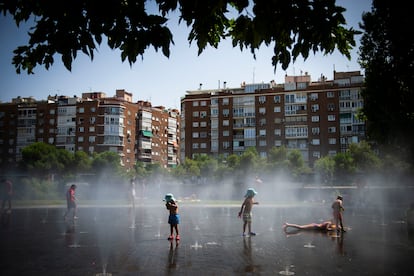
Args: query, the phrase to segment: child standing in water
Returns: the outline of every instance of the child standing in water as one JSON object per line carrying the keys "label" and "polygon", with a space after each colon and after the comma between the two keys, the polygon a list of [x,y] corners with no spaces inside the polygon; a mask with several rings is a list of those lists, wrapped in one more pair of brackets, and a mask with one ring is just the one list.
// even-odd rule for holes
{"label": "child standing in water", "polygon": [[178,225],[180,221],[180,217],[178,213],[178,205],[173,195],[173,194],[170,193],[165,195],[166,207],[168,211],[169,209],[169,215],[168,222],[170,225],[170,235],[168,238],[171,242],[174,238],[173,234],[175,229],[176,237],[176,241],[180,240],[179,230]]}
{"label": "child standing in water", "polygon": [[[332,203],[333,215],[334,220],[337,231],[340,232],[338,231],[346,232],[344,227],[343,224],[343,214],[342,214],[344,210],[343,203],[343,197],[339,195],[338,195],[335,201]],[[338,227],[339,225],[340,227],[340,228]]]}
{"label": "child standing in water", "polygon": [[[245,199],[238,214],[239,218],[241,218],[242,216],[243,222],[243,236],[253,235],[257,234],[251,231],[252,213],[252,208],[254,204],[258,204],[260,203],[254,201],[254,197],[257,193],[253,188],[249,188],[246,193],[245,198]],[[248,232],[246,235],[246,226],[248,228]]]}

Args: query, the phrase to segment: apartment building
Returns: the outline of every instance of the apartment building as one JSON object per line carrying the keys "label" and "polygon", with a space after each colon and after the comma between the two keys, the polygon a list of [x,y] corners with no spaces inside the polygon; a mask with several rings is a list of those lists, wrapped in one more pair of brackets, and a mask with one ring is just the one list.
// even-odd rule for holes
{"label": "apartment building", "polygon": [[119,154],[122,167],[131,168],[138,161],[149,163],[158,163],[165,168],[177,166],[179,159],[179,142],[180,118],[178,110],[161,107],[152,107],[150,102],[132,102],[132,94],[124,90],[116,90],[116,95],[108,98],[104,92],[95,92],[83,93],[82,97],[50,96],[46,100],[38,101],[32,98],[16,98],[10,103],[0,103],[0,166],[14,166],[21,158],[21,152],[24,147],[35,142],[44,142],[72,152],[83,151],[89,154],[111,151]]}
{"label": "apartment building", "polygon": [[334,155],[347,149],[350,143],[357,142],[365,139],[365,123],[359,120],[357,116],[358,109],[363,106],[363,101],[360,93],[363,86],[363,77],[358,70],[350,72],[334,72],[334,80],[328,80],[323,76],[316,82],[311,82],[311,76],[307,74],[300,76],[285,76],[285,84],[277,84],[273,82],[266,84],[248,84],[242,83],[240,87],[208,90],[201,90],[187,91],[186,95],[181,100],[181,158],[192,157],[197,154],[208,154],[216,157],[220,155],[241,154],[249,147],[255,147],[261,157],[266,157],[268,152],[274,147],[284,146],[289,150],[299,150],[307,163],[312,166],[315,160],[327,155]]}

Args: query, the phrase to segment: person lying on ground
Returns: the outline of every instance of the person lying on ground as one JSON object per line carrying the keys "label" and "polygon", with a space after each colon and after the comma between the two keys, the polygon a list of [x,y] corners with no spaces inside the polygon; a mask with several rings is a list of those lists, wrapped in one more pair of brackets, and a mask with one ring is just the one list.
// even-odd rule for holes
{"label": "person lying on ground", "polygon": [[334,224],[330,221],[324,221],[326,222],[318,223],[312,223],[303,225],[288,223],[284,223],[283,228],[284,232],[285,230],[286,232],[289,227],[292,228],[299,230],[307,230],[326,231],[331,231],[335,229],[335,224]]}

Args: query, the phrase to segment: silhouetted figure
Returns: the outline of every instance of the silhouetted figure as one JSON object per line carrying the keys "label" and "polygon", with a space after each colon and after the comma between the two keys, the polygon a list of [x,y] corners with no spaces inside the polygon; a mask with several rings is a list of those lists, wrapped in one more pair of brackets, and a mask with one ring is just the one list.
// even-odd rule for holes
{"label": "silhouetted figure", "polygon": [[64,215],[64,217],[65,221],[67,216],[72,210],[73,212],[73,219],[77,219],[78,217],[76,216],[77,212],[77,204],[75,195],[75,191],[77,187],[75,184],[72,184],[66,193],[67,209]]}
{"label": "silhouetted figure", "polygon": [[[344,209],[343,204],[343,197],[339,195],[338,195],[335,201],[332,203],[333,215],[334,220],[337,231],[339,231],[346,232],[344,227],[343,224],[343,213]],[[340,225],[340,229],[339,227]]]}
{"label": "silhouetted figure", "polygon": [[169,215],[168,222],[170,226],[170,235],[168,238],[171,242],[174,238],[173,234],[175,229],[176,236],[176,240],[180,240],[179,230],[178,226],[180,222],[180,216],[178,213],[178,205],[173,195],[173,194],[170,193],[165,195],[166,207],[168,211],[169,209]]}
{"label": "silhouetted figure", "polygon": [[11,201],[13,193],[13,185],[11,181],[12,180],[4,179],[1,182],[1,189],[2,207],[3,212],[4,211],[6,204],[7,201],[8,205],[8,210],[11,211],[12,206]]}
{"label": "silhouetted figure", "polygon": [[[251,229],[252,215],[252,211],[253,205],[258,204],[260,203],[254,201],[254,197],[257,193],[253,188],[249,188],[246,193],[244,203],[243,201],[239,214],[238,212],[238,217],[242,217],[243,221],[243,236],[256,235],[256,233],[252,232]],[[246,235],[246,226],[248,228],[248,232]]]}

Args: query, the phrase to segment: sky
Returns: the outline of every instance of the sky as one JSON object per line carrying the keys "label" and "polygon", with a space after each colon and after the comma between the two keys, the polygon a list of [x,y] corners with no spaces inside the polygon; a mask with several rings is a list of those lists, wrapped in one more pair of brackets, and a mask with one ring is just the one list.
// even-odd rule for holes
{"label": "sky", "polygon": [[[180,99],[186,95],[186,91],[199,89],[202,83],[202,89],[212,89],[223,88],[224,82],[228,88],[240,87],[240,83],[269,83],[272,79],[277,83],[284,83],[284,75],[299,75],[306,72],[310,75],[312,81],[317,81],[321,74],[331,80],[333,79],[333,71],[359,71],[363,72],[358,63],[358,52],[360,36],[355,37],[357,45],[352,51],[350,61],[336,50],[333,54],[325,56],[319,52],[315,54],[311,53],[305,62],[301,56],[284,71],[279,65],[276,70],[271,63],[273,52],[272,45],[268,47],[261,47],[256,53],[256,60],[248,49],[242,52],[239,48],[233,48],[230,41],[222,41],[217,48],[207,47],[200,56],[196,45],[190,45],[187,39],[189,31],[185,25],[173,20],[169,26],[173,35],[174,44],[170,48],[170,58],[165,57],[161,51],[157,52],[151,48],[131,66],[127,61],[122,62],[119,51],[110,49],[106,44],[102,43],[95,54],[93,61],[87,56],[80,52],[72,64],[72,71],[68,71],[62,64],[60,57],[55,57],[55,63],[47,70],[41,66],[36,66],[34,75],[29,75],[24,71],[19,75],[12,64],[13,50],[28,43],[27,26],[18,28],[10,16],[4,16],[0,14],[0,22],[0,102],[8,102],[17,97],[33,97],[37,100],[44,100],[49,95],[81,96],[83,92],[105,92],[108,97],[114,96],[117,89],[123,89],[132,93],[134,102],[141,100],[150,101],[153,106],[161,106],[180,109]],[[337,0],[337,4],[347,9],[344,15],[348,25],[360,30],[358,24],[362,21],[362,13],[371,10],[371,0]]]}

